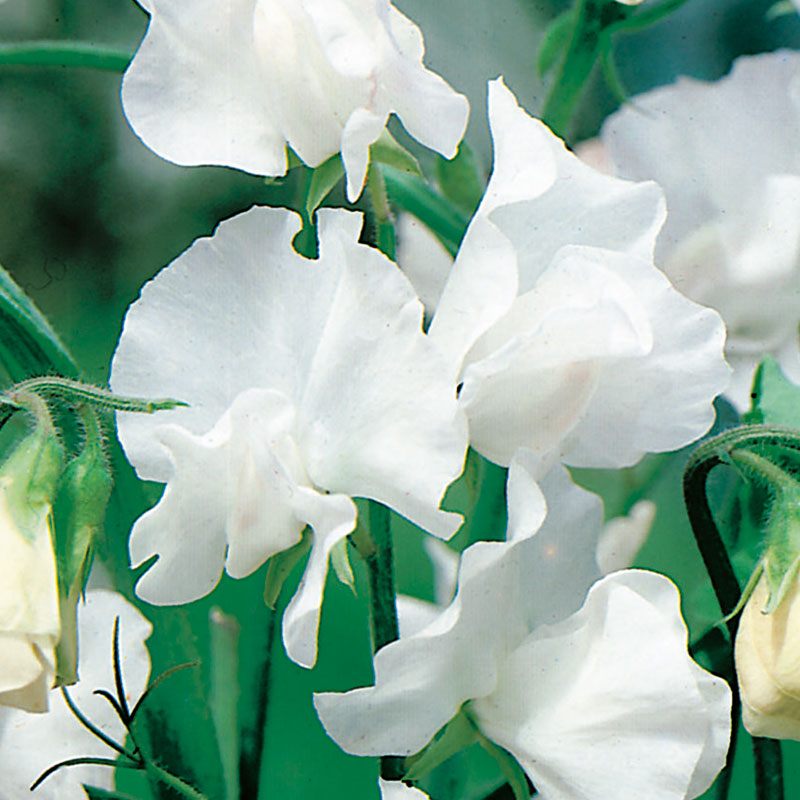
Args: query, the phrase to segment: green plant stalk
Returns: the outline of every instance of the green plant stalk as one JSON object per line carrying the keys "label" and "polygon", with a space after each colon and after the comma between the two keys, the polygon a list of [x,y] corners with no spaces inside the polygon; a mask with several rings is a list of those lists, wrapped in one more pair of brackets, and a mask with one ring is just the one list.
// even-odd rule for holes
{"label": "green plant stalk", "polygon": [[[795,450],[800,449],[800,431],[779,426],[749,425],[727,431],[707,441],[691,454],[685,469],[683,481],[684,497],[692,529],[721,608],[726,616],[730,615],[738,603],[741,590],[732,568],[725,546],[712,515],[706,493],[706,481],[711,470],[720,464],[743,463],[766,479],[791,480],[784,472],[747,448],[769,446]],[[756,800],[784,800],[782,761],[780,742],[759,737],[752,737],[755,766]],[[738,616],[726,620],[732,644],[738,627]],[[735,708],[739,705],[738,687],[735,680],[731,682]]]}
{"label": "green plant stalk", "polygon": [[387,193],[390,200],[398,206],[412,214],[432,230],[451,255],[455,256],[468,224],[468,220],[449,203],[432,189],[428,184],[418,177],[384,165],[382,171]]}
{"label": "green plant stalk", "polygon": [[395,234],[391,211],[387,195],[386,184],[381,167],[378,163],[374,163],[369,166],[367,181],[367,190],[371,202],[376,234],[376,246],[389,258],[395,260]]}
{"label": "green plant stalk", "polygon": [[608,5],[606,0],[579,0],[578,12],[572,36],[565,55],[559,66],[555,79],[549,90],[542,113],[542,120],[559,136],[564,137],[585,85],[600,55],[603,26],[601,22],[602,11]]}
{"label": "green plant stalk", "polygon": [[98,46],[88,42],[48,40],[44,41],[29,41],[0,45],[0,65],[14,65],[56,67],[89,68],[120,73],[125,71],[133,56],[129,51],[110,47]]}

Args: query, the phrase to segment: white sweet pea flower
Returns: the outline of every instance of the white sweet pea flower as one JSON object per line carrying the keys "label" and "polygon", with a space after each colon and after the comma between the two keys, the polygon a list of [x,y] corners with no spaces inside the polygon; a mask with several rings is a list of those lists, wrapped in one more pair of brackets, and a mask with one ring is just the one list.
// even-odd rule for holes
{"label": "white sweet pea flower", "polygon": [[509,529],[507,542],[478,542],[462,555],[458,593],[452,604],[421,632],[385,646],[374,656],[375,685],[341,694],[316,694],[315,707],[328,733],[345,751],[360,755],[415,754],[467,703],[468,712],[482,733],[515,756],[545,800],[680,800],[701,795],[724,764],[730,729],[730,691],[724,682],[701,669],[687,654],[687,631],[680,616],[678,591],[668,579],[653,573],[627,569],[602,578],[593,557],[603,512],[598,498],[574,486],[559,466],[541,482],[547,501],[548,515],[534,481],[536,462],[523,450],[512,463],[509,479]]}
{"label": "white sweet pea flower", "polygon": [[646,541],[656,515],[656,505],[652,501],[644,499],[637,502],[626,515],[612,518],[604,524],[598,539],[596,555],[601,572],[605,574],[629,567],[633,564],[638,553]]}
{"label": "white sweet pea flower", "polygon": [[146,145],[164,158],[182,165],[214,164],[235,167],[254,174],[276,176],[287,172],[287,143],[307,165],[314,167],[340,151],[347,175],[347,196],[352,201],[359,196],[365,180],[371,143],[376,141],[394,111],[413,138],[449,158],[454,156],[468,117],[468,99],[452,90],[444,80],[423,66],[424,45],[420,29],[386,0],[155,0],[138,0],[151,19],[146,35],[121,85],[123,107],[130,124]]}
{"label": "white sweet pea flower", "polygon": [[540,122],[527,115],[500,79],[489,84],[489,115],[495,150],[494,168],[486,193],[469,227],[432,322],[430,334],[453,364],[460,387],[460,403],[469,419],[471,445],[489,460],[505,466],[520,445],[532,449],[541,461],[541,475],[558,459],[575,466],[614,467],[632,464],[645,453],[677,449],[703,434],[713,422],[712,400],[726,385],[729,372],[722,355],[724,328],[717,314],[682,297],[651,261],[654,242],[665,216],[663,195],[654,183],[631,183],[600,174],[583,164]]}
{"label": "white sweet pea flower", "polygon": [[459,527],[461,516],[438,509],[447,485],[461,473],[466,446],[466,431],[443,360],[421,330],[422,308],[405,276],[377,250],[358,243],[362,215],[340,210],[319,211],[319,260],[304,259],[290,245],[302,222],[297,215],[284,209],[254,208],[221,224],[212,238],[199,240],[149,284],[129,311],[112,366],[111,385],[116,392],[175,397],[190,406],[150,417],[118,414],[120,440],[139,477],[168,484],[160,503],[135,522],[129,543],[134,566],[157,554],[159,559],[137,584],[137,595],[153,604],[182,604],[208,594],[219,581],[223,567],[234,579],[249,575],[273,555],[297,543],[306,525],[313,529],[313,544],[304,577],[283,618],[284,641],[290,658],[308,667],[316,658],[316,634],[330,550],[355,526],[356,508],[350,496],[368,497],[387,505],[434,535],[447,538]]}
{"label": "white sweet pea flower", "polygon": [[770,352],[793,381],[800,382],[800,357],[797,331],[800,320],[800,140],[800,52],[783,51],[739,58],[728,75],[713,83],[682,77],[676,83],[632,98],[632,103],[607,119],[601,133],[620,176],[637,179],[653,178],[664,187],[670,214],[657,243],[656,258],[681,292],[720,311],[728,330],[726,353],[735,373],[728,395],[741,408],[747,408],[754,366]]}
{"label": "white sweet pea flower", "polygon": [[[20,710],[0,708],[0,799],[7,800],[29,797],[39,800],[87,800],[82,783],[109,790],[113,789],[113,770],[103,766],[81,766],[64,768],[51,775],[31,794],[28,788],[44,771],[57,762],[81,756],[115,758],[116,754],[81,725],[67,706],[59,690],[51,690],[49,701],[50,711],[45,714],[31,714]],[[102,731],[117,741],[124,741],[125,730],[108,701],[92,693],[97,688],[113,690],[112,632],[115,618],[119,617],[121,665],[126,689],[133,702],[143,693],[149,675],[150,661],[144,642],[152,631],[150,623],[119,594],[106,590],[89,590],[86,595],[86,602],[78,606],[78,619],[80,642],[80,683],[67,689],[73,702]]]}

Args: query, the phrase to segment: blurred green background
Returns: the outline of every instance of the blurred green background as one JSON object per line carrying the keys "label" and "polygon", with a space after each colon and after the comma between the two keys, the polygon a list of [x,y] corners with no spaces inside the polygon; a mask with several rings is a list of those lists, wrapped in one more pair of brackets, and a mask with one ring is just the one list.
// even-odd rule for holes
{"label": "blurred green background", "polygon": [[[199,236],[210,234],[218,222],[256,203],[287,205],[297,203],[297,177],[271,184],[227,168],[180,168],[151,154],[128,128],[119,103],[120,74],[92,70],[0,65],[0,262],[47,315],[90,380],[104,382],[126,308],[144,283]],[[329,583],[323,619],[320,666],[309,673],[286,661],[279,640],[272,646],[273,668],[261,798],[377,798],[375,761],[346,758],[321,732],[311,707],[311,690],[340,689],[370,681],[364,579],[358,572],[357,597],[333,579]],[[427,42],[427,64],[470,98],[472,111],[467,137],[486,175],[490,169],[491,149],[484,109],[486,80],[502,74],[528,111],[538,112],[545,92],[535,73],[536,46],[548,21],[566,6],[557,0],[396,0],[396,4],[421,26]],[[669,82],[682,73],[712,79],[724,74],[735,56],[786,47],[800,48],[800,18],[792,14],[768,20],[772,0],[689,0],[681,10],[653,29],[618,41],[617,61],[624,84],[632,94]],[[240,618],[240,718],[251,714],[258,681],[252,675],[269,647],[267,640],[271,614],[262,604],[263,570],[244,582],[225,581],[211,597],[176,615],[164,611],[165,629],[156,661],[163,667],[186,658],[177,643],[190,642],[204,661],[197,679],[177,675],[172,691],[177,694],[210,688],[208,612],[213,604]],[[133,0],[10,0],[0,5],[0,40],[67,39],[120,47],[133,53],[147,26],[147,17]],[[679,466],[664,471],[656,489],[660,503],[657,529],[643,556],[643,565],[663,568],[689,590],[703,578],[684,522],[677,485]],[[401,591],[429,597],[430,567],[422,554],[419,535],[407,532],[398,539],[398,583]],[[617,102],[600,79],[592,79],[575,122],[575,140],[591,137]],[[585,479],[603,491],[613,505],[628,477],[596,476]],[[118,543],[134,514],[159,495],[156,487],[119,515]],[[751,797],[747,758],[742,759],[735,798]],[[461,797],[468,800],[483,780],[493,780],[490,769],[477,775]],[[787,748],[788,764],[798,757],[797,748]],[[798,797],[797,782],[787,796]]]}

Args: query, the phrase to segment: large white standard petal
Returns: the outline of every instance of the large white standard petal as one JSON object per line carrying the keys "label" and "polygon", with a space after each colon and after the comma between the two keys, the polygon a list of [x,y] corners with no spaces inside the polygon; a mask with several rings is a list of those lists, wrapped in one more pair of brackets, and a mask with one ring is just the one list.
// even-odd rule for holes
{"label": "large white standard petal", "polygon": [[[600,500],[576,487],[559,467],[540,482],[549,513],[542,525],[542,497],[531,472],[531,457],[521,452],[512,464],[509,485],[509,520],[516,526],[505,543],[477,543],[463,553],[457,598],[424,629],[379,650],[374,659],[375,685],[341,694],[316,694],[315,708],[328,734],[348,752],[363,755],[416,753],[465,703],[481,732],[516,756],[541,795],[548,800],[589,800],[599,796],[620,800],[683,800],[701,795],[724,764],[730,729],[730,690],[724,682],[701,669],[687,654],[687,630],[680,616],[678,590],[664,577],[641,571],[621,571],[600,580],[594,554],[601,523]],[[542,526],[534,535],[520,527],[527,522]]]}
{"label": "large white standard petal", "polygon": [[714,83],[682,77],[676,83],[641,95],[607,120],[601,133],[619,175],[630,179],[656,179],[665,190],[670,214],[657,243],[657,259],[681,292],[720,311],[728,330],[727,354],[736,373],[728,394],[739,407],[747,407],[753,369],[766,352],[775,355],[790,378],[800,380],[797,326],[800,319],[800,154],[796,146],[800,130],[800,53],[784,50],[737,59],[730,73]]}
{"label": "large white standard petal", "polygon": [[713,422],[712,400],[726,385],[729,372],[722,355],[724,328],[717,314],[680,296],[651,262],[656,236],[665,218],[664,198],[654,182],[634,183],[601,174],[581,162],[542,123],[528,116],[500,80],[489,83],[489,115],[495,146],[495,165],[485,196],[468,229],[433,319],[429,333],[451,360],[461,403],[469,419],[471,445],[488,459],[506,466],[519,446],[533,450],[541,460],[540,475],[558,460],[581,466],[621,466],[635,463],[644,453],[677,449],[703,434]]}
{"label": "large white standard petal", "polygon": [[[82,756],[113,758],[117,755],[85,729],[70,711],[58,690],[51,690],[49,701],[50,710],[44,714],[31,714],[20,710],[0,709],[0,800],[16,800],[29,796],[45,800],[87,800],[81,782],[109,790],[113,789],[113,771],[105,766],[84,766],[64,768],[53,774],[31,795],[28,788],[42,772],[59,761]],[[85,603],[78,606],[80,650],[79,662],[80,682],[67,690],[76,705],[102,731],[119,742],[123,742],[125,730],[107,700],[92,693],[98,688],[113,691],[112,635],[115,617],[119,617],[121,664],[126,692],[132,705],[144,690],[149,676],[150,662],[144,642],[152,631],[150,623],[119,594],[106,590],[88,590]]]}
{"label": "large white standard petal", "polygon": [[317,626],[330,549],[355,526],[354,495],[383,502],[433,534],[446,538],[458,528],[460,516],[438,509],[447,485],[462,471],[467,430],[441,355],[422,332],[422,308],[405,276],[378,251],[358,243],[361,215],[325,209],[319,215],[320,258],[308,261],[293,250],[290,242],[301,225],[297,215],[282,209],[255,208],[221,224],[213,238],[200,240],[143,289],[141,299],[130,308],[112,367],[111,384],[116,392],[146,396],[171,396],[190,405],[151,417],[119,414],[119,438],[140,477],[168,484],[160,503],[136,521],[129,543],[133,564],[160,556],[136,588],[142,598],[162,605],[190,601],[212,591],[224,568],[233,578],[247,576],[271,556],[297,543],[306,524],[314,530],[312,550],[302,583],[284,618],[284,638],[291,657],[308,667],[315,662]]}
{"label": "large white standard petal", "polygon": [[139,0],[151,18],[147,33],[123,80],[122,99],[127,119],[144,142],[162,157],[183,165],[216,164],[236,167],[255,174],[282,175],[287,169],[286,144],[311,166],[316,166],[341,151],[347,175],[347,196],[355,201],[365,181],[370,145],[378,138],[390,113],[395,112],[413,137],[449,158],[453,156],[465,129],[469,102],[421,64],[425,49],[419,29],[386,0]]}

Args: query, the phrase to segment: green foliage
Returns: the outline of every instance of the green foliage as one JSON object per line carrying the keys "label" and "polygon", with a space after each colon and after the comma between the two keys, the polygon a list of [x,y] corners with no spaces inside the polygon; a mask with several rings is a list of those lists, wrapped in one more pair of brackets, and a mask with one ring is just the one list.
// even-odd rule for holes
{"label": "green foliage", "polygon": [[744,421],[751,424],[783,425],[800,428],[800,388],[786,379],[777,362],[771,357],[767,357],[761,363],[755,372],[751,394],[751,408],[743,417]]}

